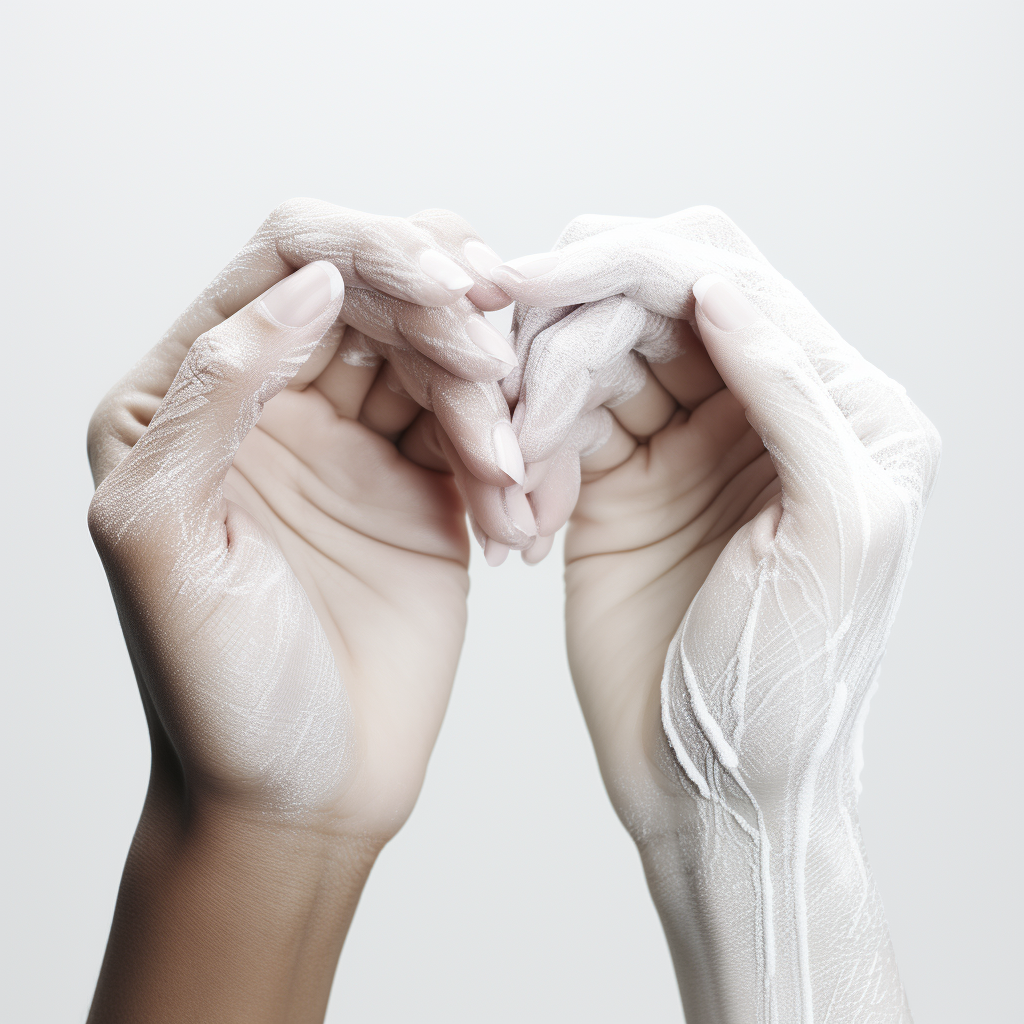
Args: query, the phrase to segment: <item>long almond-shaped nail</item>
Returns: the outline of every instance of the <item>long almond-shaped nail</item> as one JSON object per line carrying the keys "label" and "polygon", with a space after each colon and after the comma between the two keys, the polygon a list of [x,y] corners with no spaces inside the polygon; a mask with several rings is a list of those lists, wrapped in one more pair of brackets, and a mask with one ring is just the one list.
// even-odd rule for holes
{"label": "long almond-shaped nail", "polygon": [[457,292],[466,292],[474,283],[472,279],[457,263],[435,250],[428,249],[421,254],[419,260],[420,266],[425,274],[446,289]]}
{"label": "long almond-shaped nail", "polygon": [[525,468],[517,437],[509,421],[501,420],[494,426],[492,435],[495,449],[495,461],[498,467],[516,483],[522,485],[525,478]]}
{"label": "long almond-shaped nail", "polygon": [[507,365],[510,369],[518,364],[518,360],[514,351],[508,343],[496,329],[484,317],[474,316],[467,321],[466,328],[467,334],[474,343],[489,356],[498,360]]}
{"label": "long almond-shaped nail", "polygon": [[285,326],[295,328],[304,327],[321,314],[344,289],[342,277],[334,265],[325,261],[316,261],[301,268],[275,285],[261,297],[261,303],[273,319]]}
{"label": "long almond-shaped nail", "polygon": [[537,535],[537,526],[533,511],[521,485],[504,488],[505,506],[510,519],[515,527],[521,532],[530,537]]}
{"label": "long almond-shaped nail", "polygon": [[462,252],[466,260],[478,274],[486,280],[492,281],[491,273],[496,266],[500,265],[502,261],[499,255],[482,242],[476,239],[467,239],[463,246]]}
{"label": "long almond-shaped nail", "polygon": [[709,274],[699,279],[693,286],[693,294],[703,313],[714,326],[721,330],[729,332],[743,329],[760,318],[760,314],[737,288],[723,276],[716,274]]}
{"label": "long almond-shaped nail", "polygon": [[547,253],[522,257],[509,261],[494,268],[493,273],[496,279],[501,272],[508,271],[520,278],[533,279],[548,273],[558,265],[560,258],[558,254]]}
{"label": "long almond-shaped nail", "polygon": [[494,540],[491,538],[487,538],[484,548],[484,554],[487,564],[492,567],[500,566],[507,558],[510,550],[509,546]]}
{"label": "long almond-shaped nail", "polygon": [[522,561],[528,565],[536,565],[541,561],[550,553],[554,540],[554,535],[545,537],[539,535],[530,546],[522,552]]}

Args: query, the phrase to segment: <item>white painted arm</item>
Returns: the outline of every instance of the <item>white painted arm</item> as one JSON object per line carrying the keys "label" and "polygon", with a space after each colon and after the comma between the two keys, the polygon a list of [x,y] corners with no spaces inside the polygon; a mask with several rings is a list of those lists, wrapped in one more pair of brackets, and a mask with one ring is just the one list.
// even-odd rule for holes
{"label": "white painted arm", "polygon": [[[881,907],[862,848],[856,809],[862,728],[940,452],[936,431],[898,386],[847,344],[722,214],[705,208],[657,221],[607,225],[551,254],[524,258],[494,272],[503,289],[533,308],[519,311],[522,378],[515,417],[530,479],[532,463],[550,460],[542,484],[531,494],[542,535],[572,509],[567,543],[567,627],[571,668],[611,798],[639,847],[673,954],[690,1024],[769,1022],[793,1024],[910,1020]],[[574,421],[604,415],[608,446],[573,463],[564,454],[576,429]],[[587,412],[596,397],[611,407]]]}

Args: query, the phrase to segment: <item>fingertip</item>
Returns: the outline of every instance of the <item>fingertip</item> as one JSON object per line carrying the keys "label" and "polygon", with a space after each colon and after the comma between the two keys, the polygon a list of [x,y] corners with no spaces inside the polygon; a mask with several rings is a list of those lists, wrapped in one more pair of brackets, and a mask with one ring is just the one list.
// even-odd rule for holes
{"label": "fingertip", "polygon": [[436,283],[453,293],[453,299],[463,296],[474,286],[475,282],[459,265],[449,258],[436,250],[426,249],[419,255],[419,265],[422,271]]}
{"label": "fingertip", "polygon": [[502,265],[503,261],[494,250],[477,238],[469,238],[463,243],[462,251],[466,260],[476,273],[480,275],[486,281],[493,282],[492,272],[495,267]]}
{"label": "fingertip", "polygon": [[519,485],[523,485],[525,481],[525,467],[517,436],[510,422],[502,420],[495,424],[492,432],[495,454],[495,462],[498,468],[509,477],[512,482]]}
{"label": "fingertip", "polygon": [[487,564],[492,567],[500,566],[507,558],[510,551],[509,545],[504,544],[488,537],[485,541],[484,548],[484,554]]}
{"label": "fingertip", "polygon": [[698,304],[702,303],[705,295],[710,288],[715,284],[726,280],[722,275],[715,273],[711,273],[700,278],[693,284],[692,291],[695,299]]}
{"label": "fingertip", "polygon": [[552,459],[549,458],[538,461],[529,463],[525,469],[525,480],[523,485],[525,493],[529,493],[536,489],[542,482],[551,466]]}
{"label": "fingertip", "polygon": [[331,262],[324,260],[322,261],[317,261],[318,265],[322,266],[330,280],[330,295],[331,301],[336,300],[339,296],[344,297],[345,286],[340,270]]}
{"label": "fingertip", "polygon": [[554,534],[547,536],[538,536],[530,546],[521,552],[522,561],[526,564],[532,566],[539,564],[550,552],[553,546],[554,538]]}
{"label": "fingertip", "polygon": [[531,280],[544,276],[554,270],[560,262],[560,254],[548,252],[520,257],[498,265],[492,269],[492,280],[499,284],[504,280],[517,283],[527,280]]}
{"label": "fingertip", "polygon": [[719,274],[709,274],[699,279],[693,286],[693,293],[699,310],[714,328],[724,332],[730,333],[742,330],[753,324],[762,317],[759,312],[735,285]]}
{"label": "fingertip", "polygon": [[537,535],[537,525],[535,516],[529,500],[522,486],[516,485],[504,489],[503,493],[506,513],[513,526],[521,533],[529,538]]}

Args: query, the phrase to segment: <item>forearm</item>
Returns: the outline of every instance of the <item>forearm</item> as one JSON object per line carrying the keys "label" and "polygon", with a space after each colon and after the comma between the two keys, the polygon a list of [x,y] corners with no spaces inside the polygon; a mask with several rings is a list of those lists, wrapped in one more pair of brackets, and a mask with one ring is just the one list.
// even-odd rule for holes
{"label": "forearm", "polygon": [[166,787],[152,786],[123,873],[109,941],[89,1019],[90,1024],[173,1021],[316,1022],[323,1020],[337,959],[376,851],[367,844],[265,821],[207,801],[191,801],[186,812],[178,800],[169,799]]}
{"label": "forearm", "polygon": [[879,896],[866,865],[856,820],[840,810],[831,817],[819,812],[801,864],[795,808],[773,810],[773,821],[744,829],[730,813],[702,806],[679,831],[654,838],[640,847],[648,882],[669,941],[688,1020],[694,1024],[783,1021],[794,1024],[828,1020],[832,1024],[863,1021],[908,1022],[912,1019],[899,978]]}

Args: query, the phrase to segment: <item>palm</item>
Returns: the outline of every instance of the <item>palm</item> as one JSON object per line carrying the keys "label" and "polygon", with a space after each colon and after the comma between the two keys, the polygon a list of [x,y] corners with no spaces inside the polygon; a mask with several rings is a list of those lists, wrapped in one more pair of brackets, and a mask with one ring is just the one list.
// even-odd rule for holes
{"label": "palm", "polygon": [[421,468],[402,456],[391,442],[351,419],[340,417],[322,393],[313,386],[302,392],[286,391],[268,403],[259,424],[244,441],[225,484],[226,495],[256,518],[307,594],[314,614],[291,626],[294,633],[321,633],[329,644],[351,714],[351,742],[346,752],[347,768],[335,793],[334,814],[374,832],[393,833],[412,808],[446,705],[464,633],[468,553],[463,510],[449,476]]}
{"label": "palm", "polygon": [[566,544],[567,640],[573,673],[606,780],[612,789],[636,784],[622,775],[629,765],[666,762],[658,696],[666,653],[682,619],[722,553],[741,526],[755,515],[778,485],[773,465],[731,392],[719,390],[688,415],[682,411],[619,467],[583,483]]}

